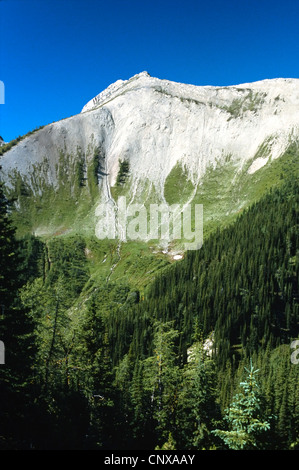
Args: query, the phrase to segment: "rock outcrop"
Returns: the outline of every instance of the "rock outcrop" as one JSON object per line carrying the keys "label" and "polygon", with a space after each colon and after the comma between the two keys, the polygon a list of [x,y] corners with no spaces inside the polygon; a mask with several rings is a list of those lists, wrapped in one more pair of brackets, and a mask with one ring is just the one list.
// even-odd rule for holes
{"label": "rock outcrop", "polygon": [[[116,184],[120,161],[128,160],[130,168],[130,189],[132,197],[141,191],[145,180],[163,200],[166,178],[178,164],[186,173],[186,177],[196,189],[208,169],[230,162],[236,174],[246,167],[249,174],[255,173],[269,161],[279,158],[291,143],[299,138],[299,80],[281,78],[225,87],[199,86],[177,83],[152,77],[145,71],[125,81],[119,80],[88,102],[79,114],[48,125],[22,140],[1,157],[1,176],[8,187],[13,186],[16,173],[36,194],[44,184],[55,189],[61,184],[61,164],[73,162],[80,156],[86,168],[90,165],[96,152],[102,156],[102,173],[105,177],[105,184],[99,185],[99,191],[105,197],[111,197],[110,191]],[[68,179],[68,171],[64,168],[65,178]]]}

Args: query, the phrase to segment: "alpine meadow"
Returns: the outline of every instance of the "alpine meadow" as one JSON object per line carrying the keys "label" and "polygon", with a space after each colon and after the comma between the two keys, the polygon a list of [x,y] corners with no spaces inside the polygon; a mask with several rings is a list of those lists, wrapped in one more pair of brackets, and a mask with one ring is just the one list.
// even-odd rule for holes
{"label": "alpine meadow", "polygon": [[0,355],[0,450],[28,450],[78,449],[83,450],[299,450],[299,244],[299,80],[278,78],[230,86],[196,86],[158,79],[143,71],[127,80],[118,80],[87,103],[79,114],[42,126],[7,143],[0,141]]}

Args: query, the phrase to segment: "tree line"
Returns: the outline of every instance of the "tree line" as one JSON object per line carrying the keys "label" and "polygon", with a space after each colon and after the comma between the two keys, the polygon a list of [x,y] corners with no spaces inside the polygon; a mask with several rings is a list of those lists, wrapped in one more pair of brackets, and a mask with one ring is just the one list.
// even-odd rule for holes
{"label": "tree line", "polygon": [[18,240],[10,220],[10,208],[0,187],[0,285],[1,303],[0,338],[5,344],[6,354],[5,363],[0,369],[1,404],[0,411],[0,448],[65,449],[280,449],[298,448],[299,408],[297,397],[299,367],[291,362],[290,342],[298,337],[299,294],[298,269],[298,218],[299,184],[290,177],[281,187],[274,189],[238,217],[235,223],[224,229],[218,229],[205,241],[201,250],[188,252],[182,261],[172,265],[149,285],[143,298],[137,289],[123,282],[101,282],[92,279],[85,250],[87,241],[79,237],[58,237],[45,241],[29,235]]}

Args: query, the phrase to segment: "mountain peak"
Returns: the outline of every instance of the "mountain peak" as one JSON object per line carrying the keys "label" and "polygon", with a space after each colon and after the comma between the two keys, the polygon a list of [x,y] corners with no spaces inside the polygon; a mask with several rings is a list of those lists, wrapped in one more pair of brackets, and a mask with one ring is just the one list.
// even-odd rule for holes
{"label": "mountain peak", "polygon": [[144,78],[151,78],[150,74],[146,71],[137,74],[133,76],[127,80],[120,79],[115,82],[111,84],[104,90],[96,96],[91,100],[83,107],[82,112],[90,111],[92,109],[109,101],[119,94],[119,92],[122,92],[125,86],[139,79]]}
{"label": "mountain peak", "polygon": [[[43,188],[64,201],[70,201],[72,209],[79,207],[81,197],[90,203],[88,224],[93,231],[95,218],[93,213],[95,201],[114,203],[119,195],[128,197],[128,207],[136,202],[155,201],[171,204],[188,203],[204,199],[206,220],[212,224],[224,215],[234,216],[249,202],[250,194],[244,193],[243,199],[238,196],[239,186],[251,187],[293,143],[296,148],[299,140],[299,79],[276,79],[232,86],[196,86],[153,77],[144,71],[126,80],[118,80],[90,101],[79,114],[44,127],[37,132],[22,139],[14,145],[2,148],[0,177],[13,195],[18,193],[21,180],[31,195],[38,198],[43,194]],[[43,231],[44,217],[39,211],[39,205],[34,202],[38,212],[28,222]],[[218,191],[225,187],[225,204],[219,212],[213,202],[218,203]],[[129,168],[128,177],[123,184],[117,183],[122,172],[121,165],[125,162]],[[205,194],[206,181],[219,177],[219,184],[210,184],[214,194]],[[52,200],[43,196],[45,211]],[[53,225],[62,223],[53,212]],[[18,203],[21,215],[23,206]]]}

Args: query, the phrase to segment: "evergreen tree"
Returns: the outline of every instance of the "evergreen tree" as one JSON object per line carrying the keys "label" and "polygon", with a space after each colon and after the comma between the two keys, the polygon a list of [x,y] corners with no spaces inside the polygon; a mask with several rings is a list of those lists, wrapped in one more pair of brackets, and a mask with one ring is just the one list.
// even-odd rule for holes
{"label": "evergreen tree", "polygon": [[20,256],[19,247],[9,215],[8,202],[4,195],[2,183],[0,186],[0,339],[5,345],[5,364],[0,366],[0,384],[1,392],[0,415],[0,447],[27,448],[31,444],[32,436],[28,430],[32,421],[34,396],[33,398],[34,386],[33,365],[35,357],[35,338],[33,332],[33,323],[27,311],[22,307],[19,296],[19,290],[21,286],[23,277],[21,272],[22,260]]}
{"label": "evergreen tree", "polygon": [[211,436],[211,430],[220,418],[220,412],[216,403],[216,373],[215,364],[208,352],[204,347],[204,342],[201,334],[188,350],[188,360],[183,372],[183,383],[179,398],[179,410],[178,414],[180,418],[179,433],[182,440],[181,444],[184,448],[207,449],[213,445],[213,436]]}
{"label": "evergreen tree", "polygon": [[247,380],[240,383],[242,391],[235,396],[227,411],[224,419],[228,424],[229,430],[216,429],[212,431],[216,436],[220,437],[229,448],[233,450],[242,450],[263,449],[263,432],[270,430],[270,422],[263,417],[263,413],[261,407],[261,398],[256,377],[258,370],[255,370],[251,362],[249,369],[245,368],[248,373]]}
{"label": "evergreen tree", "polygon": [[154,349],[154,355],[146,359],[144,363],[145,368],[144,373],[144,389],[148,392],[151,404],[153,417],[156,423],[156,428],[158,445],[162,445],[169,439],[169,433],[174,434],[177,420],[177,414],[178,392],[181,379],[181,374],[178,365],[176,364],[175,341],[178,336],[178,332],[173,329],[171,322],[164,323],[156,321],[153,341]]}

